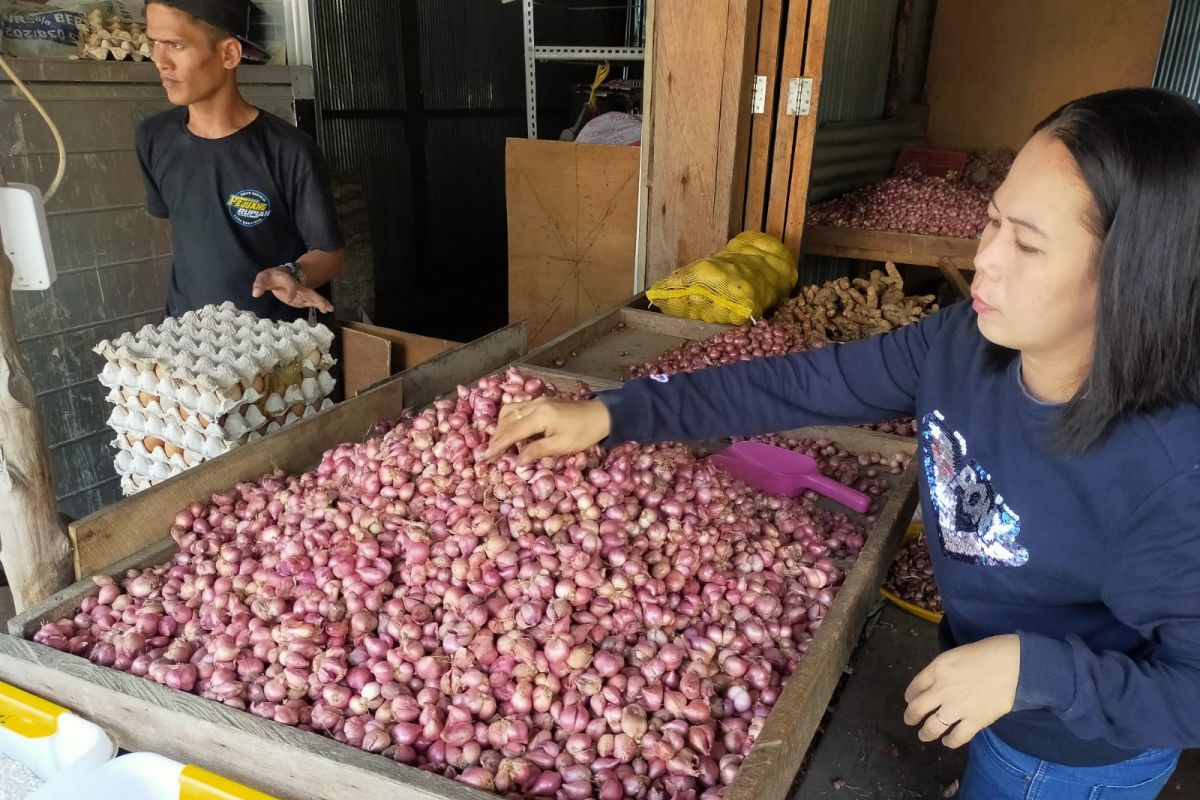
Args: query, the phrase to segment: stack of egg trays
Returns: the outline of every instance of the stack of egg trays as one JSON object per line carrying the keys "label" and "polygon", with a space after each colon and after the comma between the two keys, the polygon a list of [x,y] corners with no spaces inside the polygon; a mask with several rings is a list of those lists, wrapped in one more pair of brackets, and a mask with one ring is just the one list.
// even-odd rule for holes
{"label": "stack of egg trays", "polygon": [[108,422],[117,434],[115,466],[127,496],[169,478],[189,468],[331,406],[334,381],[328,371],[334,362],[328,351],[334,335],[324,326],[303,322],[281,323],[260,319],[227,303],[200,309],[100,344],[94,349],[107,360],[99,377],[114,408]]}

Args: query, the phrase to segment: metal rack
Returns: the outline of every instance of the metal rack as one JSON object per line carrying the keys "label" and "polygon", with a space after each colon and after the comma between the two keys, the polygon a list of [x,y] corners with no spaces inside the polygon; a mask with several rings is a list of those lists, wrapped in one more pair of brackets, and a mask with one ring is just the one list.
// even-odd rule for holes
{"label": "metal rack", "polygon": [[[537,139],[537,93],[536,70],[538,61],[578,62],[601,61],[644,61],[646,48],[633,46],[619,47],[541,46],[535,43],[534,22],[534,0],[522,0],[524,31],[524,61],[525,65],[528,138]],[[646,0],[628,0],[629,9],[626,36],[627,45],[641,40],[643,28],[642,17]]]}

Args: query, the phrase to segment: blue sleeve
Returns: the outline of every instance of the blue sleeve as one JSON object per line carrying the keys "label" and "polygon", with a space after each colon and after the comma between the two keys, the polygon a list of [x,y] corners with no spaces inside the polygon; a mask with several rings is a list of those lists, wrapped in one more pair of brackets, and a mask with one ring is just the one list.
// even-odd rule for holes
{"label": "blue sleeve", "polygon": [[885,421],[913,415],[919,379],[932,343],[946,327],[975,326],[967,316],[970,307],[960,304],[897,331],[853,343],[788,355],[764,358],[687,374],[636,380],[619,390],[599,394],[611,413],[612,425],[608,442],[635,441],[645,444],[662,441],[693,441],[731,436],[749,436],[813,425],[848,425]]}
{"label": "blue sleeve", "polygon": [[1121,621],[1137,630],[1151,644],[1147,653],[1134,656],[1113,652],[1092,652],[1076,637],[1063,640],[1022,632],[1018,708],[1048,707],[1080,738],[1101,738],[1115,745],[1130,748],[1186,748],[1200,746],[1200,468],[1199,464],[1178,475],[1146,499],[1120,529],[1122,538],[1110,560],[1111,568],[1105,578],[1104,601]]}

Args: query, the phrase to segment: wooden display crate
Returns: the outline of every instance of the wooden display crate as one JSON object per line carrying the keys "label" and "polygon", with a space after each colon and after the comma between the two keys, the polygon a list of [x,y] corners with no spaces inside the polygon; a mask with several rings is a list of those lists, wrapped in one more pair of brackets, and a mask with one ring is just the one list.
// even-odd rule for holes
{"label": "wooden display crate", "polygon": [[[0,679],[66,703],[112,732],[119,745],[131,750],[148,749],[213,770],[287,800],[340,800],[345,797],[401,797],[423,800],[484,800],[492,795],[312,733],[274,723],[191,694],[184,693],[27,641],[44,621],[60,618],[74,611],[98,587],[87,578],[9,622],[10,635],[0,635]],[[782,800],[786,797],[902,539],[916,502],[916,466],[910,466],[893,484],[875,518],[865,546],[797,670],[793,674],[727,796],[730,800]],[[831,438],[850,452],[913,453],[912,440],[853,428],[810,428],[792,432],[797,435]],[[477,358],[483,368],[469,373],[465,362],[426,377],[414,394],[423,406],[453,386],[495,370],[493,359]],[[147,492],[121,504],[140,519],[157,519],[174,514],[179,505],[174,494]],[[108,574],[164,562],[176,548],[170,538],[161,540],[102,571]],[[610,388],[614,383],[524,365],[522,369],[541,376],[558,389]],[[344,405],[360,412],[359,423],[369,425],[381,401],[371,397],[389,383]],[[306,438],[294,436],[277,438],[274,446],[282,452],[312,447]],[[80,522],[80,533],[92,535],[92,524],[106,529],[109,521],[92,517]],[[192,488],[193,496],[202,496],[209,489]]]}
{"label": "wooden display crate", "polygon": [[526,364],[612,382],[620,382],[629,367],[640,365],[689,340],[705,339],[727,330],[730,326],[674,317],[638,306],[645,303],[640,295],[626,304],[579,326],[548,343],[529,352],[522,360]]}

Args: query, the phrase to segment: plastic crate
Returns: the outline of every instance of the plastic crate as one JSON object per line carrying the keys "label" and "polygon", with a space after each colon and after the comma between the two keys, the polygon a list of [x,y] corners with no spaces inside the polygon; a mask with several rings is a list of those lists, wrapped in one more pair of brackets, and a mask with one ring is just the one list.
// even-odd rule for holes
{"label": "plastic crate", "polygon": [[40,793],[35,796],[37,800],[168,800],[277,800],[271,796],[243,786],[223,777],[191,765],[185,765],[157,754],[141,752],[123,755],[51,793]]}
{"label": "plastic crate", "polygon": [[911,164],[916,164],[925,176],[946,178],[950,172],[961,174],[965,170],[968,160],[968,154],[964,151],[918,147],[905,147],[899,152],[893,175],[899,175],[903,168]]}
{"label": "plastic crate", "polygon": [[115,747],[109,736],[99,727],[64,708],[11,685],[0,682],[0,754],[21,764],[44,782],[29,798],[40,800],[53,796],[58,787],[75,784],[77,778],[84,777],[114,757]]}

